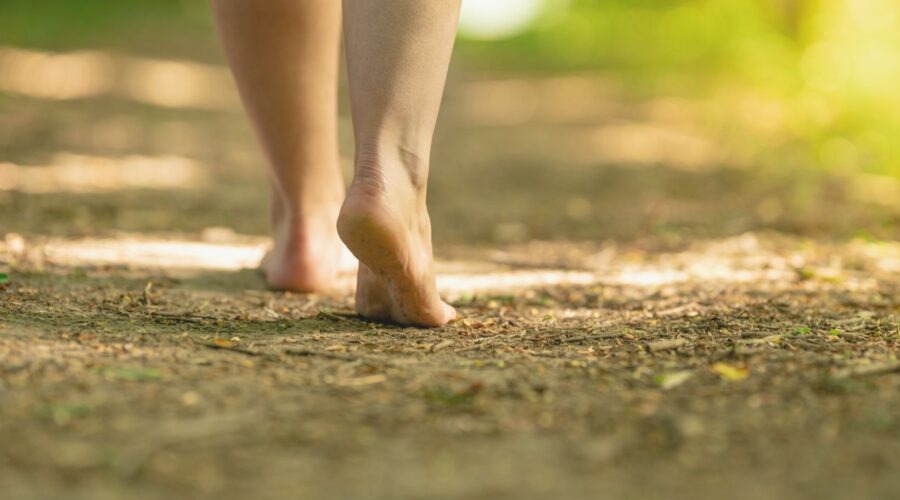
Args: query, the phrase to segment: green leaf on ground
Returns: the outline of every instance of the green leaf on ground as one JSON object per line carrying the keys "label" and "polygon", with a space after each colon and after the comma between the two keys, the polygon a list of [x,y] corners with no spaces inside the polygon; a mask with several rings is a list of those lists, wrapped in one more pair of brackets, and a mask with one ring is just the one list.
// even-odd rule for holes
{"label": "green leaf on ground", "polygon": [[452,406],[467,405],[472,404],[477,394],[482,390],[481,385],[477,383],[461,390],[455,390],[445,387],[440,386],[427,389],[424,393],[425,399],[435,404],[446,406]]}
{"label": "green leaf on ground", "polygon": [[159,380],[161,376],[160,372],[155,369],[148,369],[123,367],[115,370],[113,373],[117,379],[131,381],[140,381]]}
{"label": "green leaf on ground", "polygon": [[80,403],[68,404],[63,404],[50,404],[40,409],[38,413],[41,417],[51,420],[60,425],[65,425],[73,419],[90,415],[91,409],[88,405]]}
{"label": "green leaf on ground", "polygon": [[665,390],[676,387],[682,384],[692,377],[693,373],[690,371],[679,371],[677,372],[660,373],[654,377],[654,383],[661,388]]}
{"label": "green leaf on ground", "polygon": [[735,366],[725,363],[719,362],[712,365],[712,370],[724,380],[731,382],[743,380],[749,376],[749,372],[748,368]]}
{"label": "green leaf on ground", "polygon": [[9,277],[7,273],[0,273],[0,285],[3,285],[9,283]]}
{"label": "green leaf on ground", "polygon": [[145,381],[160,380],[162,377],[159,370],[151,368],[125,367],[101,367],[95,369],[99,372],[104,374],[111,379],[125,381],[135,381],[140,382]]}
{"label": "green leaf on ground", "polygon": [[69,273],[69,278],[75,280],[83,280],[87,278],[87,273],[83,268],[77,267],[72,269]]}
{"label": "green leaf on ground", "polygon": [[806,335],[810,333],[812,329],[808,326],[802,326],[797,328],[792,332],[796,335]]}
{"label": "green leaf on ground", "polygon": [[816,277],[816,273],[814,269],[806,268],[801,268],[796,270],[799,280],[810,280]]}

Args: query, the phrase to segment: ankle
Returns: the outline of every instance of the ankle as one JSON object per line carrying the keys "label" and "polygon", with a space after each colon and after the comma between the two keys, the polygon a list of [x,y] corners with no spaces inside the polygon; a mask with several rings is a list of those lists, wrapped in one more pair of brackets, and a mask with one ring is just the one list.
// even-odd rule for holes
{"label": "ankle", "polygon": [[427,183],[429,168],[429,147],[421,145],[421,141],[408,141],[387,139],[360,142],[357,146],[354,179],[354,183],[362,183],[384,192],[392,185],[407,186],[414,192],[424,194]]}
{"label": "ankle", "polygon": [[303,224],[313,220],[334,218],[344,198],[344,189],[342,184],[339,189],[331,190],[319,190],[319,192],[312,192],[308,195],[298,195],[291,199],[282,195],[274,194],[270,202],[270,211],[272,223],[277,226],[282,225],[294,226]]}

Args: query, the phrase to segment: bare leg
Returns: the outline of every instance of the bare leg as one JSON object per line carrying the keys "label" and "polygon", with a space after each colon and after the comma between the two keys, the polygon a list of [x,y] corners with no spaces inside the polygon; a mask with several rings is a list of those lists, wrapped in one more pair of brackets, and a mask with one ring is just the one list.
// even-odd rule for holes
{"label": "bare leg", "polygon": [[343,0],[345,36],[356,147],[355,174],[338,220],[338,233],[360,262],[357,291],[357,309],[364,317],[420,326],[440,326],[453,319],[457,313],[441,300],[436,289],[432,258],[430,221],[426,209],[426,190],[431,142],[447,72],[459,11],[459,0]]}
{"label": "bare leg", "polygon": [[331,286],[347,256],[335,230],[335,224],[344,193],[337,143],[337,86],[340,41],[341,8],[338,2],[330,0],[210,0],[221,38],[245,107],[268,160],[274,245],[262,262],[270,287],[307,292],[325,290]]}

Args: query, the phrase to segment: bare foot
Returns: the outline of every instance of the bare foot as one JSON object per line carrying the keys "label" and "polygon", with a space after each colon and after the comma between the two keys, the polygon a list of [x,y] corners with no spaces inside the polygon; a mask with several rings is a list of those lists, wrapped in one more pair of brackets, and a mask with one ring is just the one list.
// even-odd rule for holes
{"label": "bare foot", "polygon": [[274,245],[261,260],[260,269],[265,274],[267,285],[272,289],[293,291],[305,293],[326,292],[334,289],[337,279],[342,274],[352,272],[356,264],[356,260],[340,240],[334,227],[339,204],[335,203],[327,210],[318,210],[311,216],[286,215],[283,208],[273,208]]}
{"label": "bare foot", "polygon": [[406,165],[386,166],[380,162],[363,160],[356,166],[356,173],[340,212],[337,226],[339,235],[350,250],[360,261],[357,280],[356,307],[360,315],[371,319],[408,325],[431,327],[442,326],[456,317],[455,310],[440,299],[436,286],[433,265],[430,222],[425,205],[424,178],[419,182]]}

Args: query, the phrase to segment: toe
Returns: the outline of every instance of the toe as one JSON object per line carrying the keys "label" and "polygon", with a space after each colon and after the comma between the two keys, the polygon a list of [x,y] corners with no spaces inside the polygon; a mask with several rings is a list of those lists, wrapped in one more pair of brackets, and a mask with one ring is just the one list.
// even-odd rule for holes
{"label": "toe", "polygon": [[274,252],[270,249],[265,252],[260,261],[258,265],[257,270],[264,275],[268,275],[268,270],[272,264],[272,252]]}
{"label": "toe", "polygon": [[455,320],[458,318],[458,314],[455,308],[446,303],[442,303],[442,308],[443,306],[445,320],[444,323],[447,323]]}

